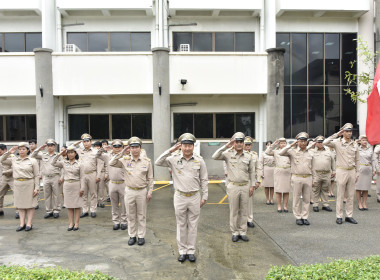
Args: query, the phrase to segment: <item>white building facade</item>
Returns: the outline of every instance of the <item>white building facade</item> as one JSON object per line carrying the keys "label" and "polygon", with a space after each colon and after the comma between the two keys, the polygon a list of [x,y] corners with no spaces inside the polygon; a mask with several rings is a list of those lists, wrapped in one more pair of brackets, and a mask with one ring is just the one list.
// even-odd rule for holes
{"label": "white building facade", "polygon": [[[238,0],[232,1],[186,0],[107,0],[15,0],[0,2],[0,141],[9,145],[35,137],[40,142],[47,137],[53,137],[62,145],[79,139],[82,133],[88,132],[96,139],[127,139],[133,135],[141,137],[150,157],[155,158],[166,149],[184,132],[192,132],[200,141],[200,152],[209,164],[209,175],[221,176],[222,167],[210,160],[212,153],[236,131],[243,131],[257,140],[256,150],[262,149],[263,142],[282,136],[293,139],[299,131],[307,131],[312,138],[320,134],[328,136],[346,122],[352,122],[360,133],[365,133],[365,105],[356,105],[344,94],[346,70],[353,72],[365,70],[359,59],[358,68],[350,69],[350,61],[357,60],[355,39],[360,35],[372,48],[374,44],[374,10],[372,1],[339,0],[314,2],[299,0]],[[168,179],[167,173],[158,169],[154,171],[157,179]]]}

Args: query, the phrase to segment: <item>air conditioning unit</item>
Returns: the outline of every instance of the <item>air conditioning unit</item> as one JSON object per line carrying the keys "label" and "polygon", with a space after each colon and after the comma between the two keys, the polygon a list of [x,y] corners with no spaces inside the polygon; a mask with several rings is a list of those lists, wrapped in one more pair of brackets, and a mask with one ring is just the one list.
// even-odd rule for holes
{"label": "air conditioning unit", "polygon": [[81,52],[81,51],[78,46],[77,46],[74,44],[66,44],[65,48],[65,52]]}
{"label": "air conditioning unit", "polygon": [[190,44],[180,44],[179,51],[182,52],[190,52]]}

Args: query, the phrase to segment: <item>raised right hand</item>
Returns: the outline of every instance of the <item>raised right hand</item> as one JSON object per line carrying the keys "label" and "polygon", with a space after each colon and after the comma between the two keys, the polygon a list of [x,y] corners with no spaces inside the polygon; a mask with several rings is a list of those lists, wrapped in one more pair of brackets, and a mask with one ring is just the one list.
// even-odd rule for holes
{"label": "raised right hand", "polygon": [[173,146],[172,147],[170,150],[170,153],[172,153],[179,149],[180,149],[181,145],[181,143],[177,142],[179,143],[177,143]]}

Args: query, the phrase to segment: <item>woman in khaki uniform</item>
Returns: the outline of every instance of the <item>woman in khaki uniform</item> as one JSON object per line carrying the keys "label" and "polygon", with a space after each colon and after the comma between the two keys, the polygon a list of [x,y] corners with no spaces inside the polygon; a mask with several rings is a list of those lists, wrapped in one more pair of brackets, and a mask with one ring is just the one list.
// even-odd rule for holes
{"label": "woman in khaki uniform", "polygon": [[[365,135],[361,135],[359,139],[359,144],[360,166],[359,177],[355,185],[357,201],[358,201],[358,207],[360,211],[368,210],[366,202],[367,202],[368,192],[371,188],[372,178],[374,168],[372,166],[373,147],[368,144],[367,138]],[[363,195],[363,197],[360,196]]]}
{"label": "woman in khaki uniform", "polygon": [[[36,160],[28,157],[29,151],[29,145],[25,142],[21,142],[19,145],[14,147],[0,157],[0,163],[7,159],[12,154],[18,149],[19,155],[18,157],[12,157],[12,164],[14,183],[14,206],[19,209],[20,225],[16,230],[18,232],[22,230],[29,231],[32,229],[32,224],[36,206],[38,205],[37,196],[38,193],[40,180],[39,175],[39,167]],[[27,217],[26,223],[24,222]]]}
{"label": "woman in khaki uniform", "polygon": [[[260,166],[260,170],[262,170],[262,177],[261,186],[265,188],[266,202],[267,205],[274,205],[273,199],[274,193],[274,170],[275,166],[274,157],[265,153],[261,153],[261,155],[259,161]],[[267,149],[272,143],[272,141],[267,141],[266,144]]]}
{"label": "woman in khaki uniform", "polygon": [[64,154],[64,151],[57,155],[55,157],[52,162],[52,165],[63,169],[64,179],[63,187],[64,199],[64,206],[68,209],[69,224],[68,231],[75,231],[79,229],[79,221],[81,212],[81,208],[83,205],[83,199],[81,198],[84,192],[83,188],[84,186],[82,181],[84,177],[84,170],[78,160],[79,158],[74,146],[67,147],[67,158],[63,161],[58,161],[59,157]]}
{"label": "woman in khaki uniform", "polygon": [[[280,138],[271,145],[266,149],[265,154],[270,156],[274,156],[275,161],[274,178],[274,190],[276,194],[276,199],[278,211],[280,213],[283,211],[286,213],[288,213],[288,203],[289,195],[291,188],[291,182],[290,161],[289,157],[285,156],[280,156],[279,151],[285,147],[286,147],[287,143],[285,138]],[[283,195],[283,210],[281,203]],[[279,149],[276,149],[277,145]]]}

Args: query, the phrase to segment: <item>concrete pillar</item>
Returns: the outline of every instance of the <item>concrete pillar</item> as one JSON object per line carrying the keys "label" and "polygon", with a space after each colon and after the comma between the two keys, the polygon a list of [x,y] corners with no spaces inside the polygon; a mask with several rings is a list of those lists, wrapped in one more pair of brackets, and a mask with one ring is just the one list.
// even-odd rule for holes
{"label": "concrete pillar", "polygon": [[[171,142],[170,108],[169,75],[169,48],[152,48],[153,58],[153,106],[152,123],[154,150],[154,161],[166,150],[170,148]],[[170,178],[167,168],[164,168],[155,166],[154,169],[155,180],[169,180]]]}
{"label": "concrete pillar", "polygon": [[49,48],[55,51],[56,49],[56,5],[55,0],[42,0],[42,4],[41,2],[42,8],[42,47],[45,48]]}
{"label": "concrete pillar", "polygon": [[[374,52],[374,6],[373,0],[366,0],[370,2],[370,10],[359,18],[358,25],[358,35],[361,36],[362,40],[366,41],[371,52]],[[365,134],[366,125],[367,109],[367,103],[357,102],[357,123],[359,126],[359,134]],[[369,73],[374,70],[369,67],[363,63],[363,57],[358,56],[357,59],[358,60],[357,69],[358,73],[369,72]],[[358,91],[363,91],[366,87],[358,83]],[[367,98],[363,96],[364,99]]]}
{"label": "concrete pillar", "polygon": [[276,47],[276,0],[265,0],[264,3],[265,4],[264,9],[264,20],[265,40],[265,49],[274,48]]}
{"label": "concrete pillar", "polygon": [[36,90],[36,108],[37,130],[37,141],[38,145],[42,144],[48,138],[55,138],[55,114],[54,103],[53,88],[52,65],[52,56],[51,58],[52,49],[37,48],[34,49],[35,57],[35,68]]}
{"label": "concrete pillar", "polygon": [[273,141],[279,138],[284,136],[284,125],[283,121],[284,111],[284,57],[285,49],[281,48],[272,48],[266,50],[268,54],[267,62],[268,68],[268,91],[266,101],[266,110],[267,138]]}

